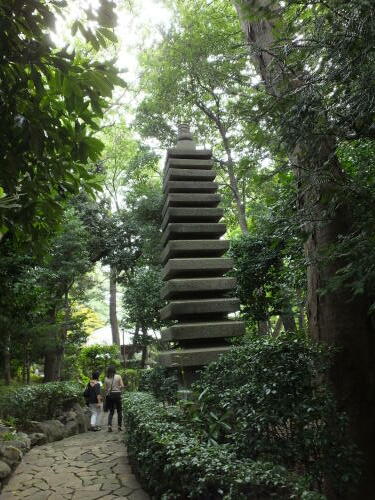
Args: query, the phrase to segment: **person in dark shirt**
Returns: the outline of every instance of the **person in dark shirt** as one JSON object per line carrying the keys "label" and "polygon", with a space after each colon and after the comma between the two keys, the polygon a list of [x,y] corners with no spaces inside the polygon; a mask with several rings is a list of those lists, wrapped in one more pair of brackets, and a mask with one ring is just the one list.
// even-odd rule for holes
{"label": "person in dark shirt", "polygon": [[98,425],[99,420],[101,411],[101,404],[102,400],[101,395],[101,386],[99,380],[100,371],[95,371],[92,373],[92,377],[87,387],[87,391],[88,395],[87,400],[88,405],[91,412],[91,418],[90,425],[91,423],[90,431],[98,431],[102,429]]}

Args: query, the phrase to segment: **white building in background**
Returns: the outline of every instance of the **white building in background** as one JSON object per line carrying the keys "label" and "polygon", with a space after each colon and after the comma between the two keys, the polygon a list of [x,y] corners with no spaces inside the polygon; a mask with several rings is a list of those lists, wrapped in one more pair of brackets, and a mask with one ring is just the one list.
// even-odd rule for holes
{"label": "white building in background", "polygon": [[[106,326],[101,328],[91,333],[86,343],[88,346],[96,344],[105,345],[112,345],[112,336],[110,324]],[[131,332],[124,332],[124,339],[123,336],[123,332],[120,328],[120,340],[121,344],[128,345],[132,343],[131,336]]]}

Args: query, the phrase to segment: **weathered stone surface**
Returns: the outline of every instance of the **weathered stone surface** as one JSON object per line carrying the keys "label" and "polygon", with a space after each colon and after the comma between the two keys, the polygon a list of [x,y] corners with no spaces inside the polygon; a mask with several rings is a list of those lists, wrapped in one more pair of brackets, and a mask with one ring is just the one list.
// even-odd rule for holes
{"label": "weathered stone surface", "polygon": [[179,239],[212,239],[217,238],[224,234],[226,230],[226,225],[219,223],[172,223],[168,224],[162,235],[161,242],[163,246],[170,240]]}
{"label": "weathered stone surface", "polygon": [[0,461],[0,479],[3,479],[9,476],[11,472],[11,468],[10,467],[6,462],[2,461]]}
{"label": "weathered stone surface", "polygon": [[2,444],[0,447],[0,456],[2,461],[7,463],[10,467],[13,467],[19,463],[22,459],[23,455],[22,451],[18,448],[10,444]]}
{"label": "weathered stone surface", "polygon": [[170,207],[209,207],[216,208],[220,201],[220,195],[216,194],[208,193],[169,193],[166,197],[162,211],[162,217],[164,217],[166,210]]}
{"label": "weathered stone surface", "polygon": [[77,421],[75,420],[73,421],[69,421],[65,424],[64,429],[64,437],[69,437],[79,433],[79,425]]}
{"label": "weathered stone surface", "polygon": [[168,149],[167,152],[168,158],[199,159],[211,159],[212,154],[212,150],[194,149],[189,145],[186,148],[182,147],[177,147]]}
{"label": "weathered stone surface", "polygon": [[175,319],[180,316],[197,315],[206,315],[227,314],[239,310],[240,303],[238,299],[232,298],[224,298],[218,299],[213,299],[183,300],[177,301],[171,301],[170,303],[160,310],[160,316],[162,320]]}
{"label": "weathered stone surface", "polygon": [[158,359],[161,364],[168,367],[177,367],[200,366],[208,364],[214,361],[222,354],[228,351],[230,349],[229,345],[224,347],[216,347],[173,350],[160,353]]}
{"label": "weathered stone surface", "polygon": [[189,277],[200,276],[208,277],[211,276],[219,276],[229,271],[233,266],[233,260],[230,258],[226,258],[185,258],[169,259],[163,269],[162,274],[163,280],[171,279],[182,275],[186,277],[188,275]]}
{"label": "weathered stone surface", "polygon": [[209,278],[200,278],[178,279],[171,279],[166,282],[161,292],[161,297],[164,299],[170,299],[183,296],[186,298],[192,294],[195,295],[212,293],[216,293],[218,297],[220,293],[224,293],[234,289],[236,282],[235,278],[219,277],[213,277]]}
{"label": "weathered stone surface", "polygon": [[214,182],[207,181],[168,181],[165,185],[163,191],[165,194],[172,193],[215,193],[218,189],[218,184]]}
{"label": "weathered stone surface", "polygon": [[31,440],[29,436],[25,433],[21,432],[17,432],[16,435],[16,439],[22,443],[22,449],[27,450],[29,450],[31,447]]}
{"label": "weathered stone surface", "polygon": [[47,436],[43,433],[33,433],[29,435],[31,442],[31,446],[40,445],[47,443]]}
{"label": "weathered stone surface", "polygon": [[219,208],[212,208],[208,207],[204,208],[199,207],[186,207],[188,208],[180,207],[172,207],[167,210],[162,223],[162,230],[164,230],[168,223],[179,222],[212,222],[217,223],[223,216],[223,209]]}
{"label": "weathered stone surface", "polygon": [[[54,499],[58,500],[75,498],[80,500],[97,499],[127,498],[129,494],[140,493],[133,498],[149,498],[129,469],[125,446],[122,441],[122,433],[110,433],[104,431],[80,434],[39,447],[34,447],[26,456],[27,460],[21,464],[2,491],[0,498],[5,499],[34,498],[38,500],[49,499]],[[102,425],[105,426],[106,415],[102,415]],[[7,465],[4,470],[8,472]]]}
{"label": "weathered stone surface", "polygon": [[20,451],[25,452],[29,450],[31,446],[31,442],[30,439],[27,438],[26,440],[15,439],[10,441],[9,443],[14,447],[20,450]]}
{"label": "weathered stone surface", "polygon": [[183,169],[169,168],[166,172],[164,183],[165,184],[170,181],[212,181],[216,178],[216,174],[213,170],[205,169],[203,170],[199,169],[193,169],[187,168]]}
{"label": "weathered stone surface", "polygon": [[161,353],[159,360],[166,366],[183,366],[192,368],[184,371],[185,375],[183,384],[191,382],[194,377],[195,367],[211,362],[228,349],[226,338],[243,334],[245,325],[238,321],[228,321],[227,315],[239,309],[239,300],[226,297],[235,286],[235,280],[222,276],[234,266],[232,260],[222,257],[229,245],[220,239],[225,232],[225,225],[219,223],[223,211],[217,207],[220,199],[217,193],[217,184],[213,182],[215,175],[212,165],[211,152],[207,150],[201,151],[197,149],[187,124],[180,124],[176,147],[167,151],[167,159],[164,171],[164,191],[166,195],[162,215],[163,219],[161,243],[165,247],[160,260],[164,264],[163,277],[166,283],[161,293],[162,297],[170,302],[159,312],[162,320],[177,320],[178,323],[163,331],[162,338],[181,346],[179,350]]}
{"label": "weathered stone surface", "polygon": [[229,249],[229,242],[225,240],[203,240],[205,239],[187,240],[183,240],[172,240],[167,243],[161,255],[161,262],[164,263],[169,259],[176,258],[201,257],[220,257]]}
{"label": "weathered stone surface", "polygon": [[75,418],[78,425],[78,429],[81,433],[85,432],[89,429],[90,423],[90,414],[87,408],[82,408],[77,402],[73,407],[74,412],[76,413],[76,417]]}
{"label": "weathered stone surface", "polygon": [[8,426],[2,425],[0,425],[0,437],[4,434],[12,433],[14,430],[13,428]]}
{"label": "weathered stone surface", "polygon": [[49,442],[57,441],[63,439],[65,435],[65,431],[64,426],[60,421],[56,420],[49,420],[42,422],[30,422],[30,430],[38,433],[42,433],[46,435],[48,443]]}
{"label": "weathered stone surface", "polygon": [[243,335],[245,330],[244,322],[240,321],[225,320],[227,321],[210,322],[179,323],[161,331],[162,340],[169,341],[174,341],[190,339],[224,338]]}
{"label": "weathered stone surface", "polygon": [[190,168],[205,169],[211,169],[213,166],[213,159],[194,159],[188,158],[190,159],[182,158],[168,158],[166,162],[164,168],[164,172],[169,168],[187,168],[192,169]]}

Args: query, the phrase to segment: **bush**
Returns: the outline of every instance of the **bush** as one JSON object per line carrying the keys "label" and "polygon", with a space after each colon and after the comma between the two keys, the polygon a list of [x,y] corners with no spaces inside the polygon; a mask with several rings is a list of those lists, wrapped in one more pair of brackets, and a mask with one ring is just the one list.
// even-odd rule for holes
{"label": "bush", "polygon": [[276,498],[280,500],[288,498],[302,498],[306,500],[316,500],[325,498],[318,493],[306,490],[308,480],[288,472],[286,468],[264,461],[241,460],[236,457],[233,447],[229,445],[214,445],[202,442],[197,434],[181,425],[182,413],[178,407],[169,407],[157,402],[152,395],[141,393],[128,393],[123,395],[124,414],[127,424],[126,438],[130,460],[138,476],[153,496],[164,500],[181,498],[210,500],[221,499],[231,500]]}
{"label": "bush", "polygon": [[156,367],[148,370],[143,370],[139,385],[139,391],[148,392],[154,395],[159,401],[165,401],[174,402],[177,398],[178,382],[176,374],[170,373],[167,369],[157,365]]}
{"label": "bush", "polygon": [[310,476],[312,485],[322,491],[324,482],[328,477],[331,487],[339,493],[355,483],[359,475],[358,456],[353,446],[349,444],[347,437],[347,418],[337,411],[334,399],[324,380],[330,361],[330,354],[323,347],[296,336],[283,335],[277,338],[266,338],[254,340],[245,345],[235,348],[205,369],[193,389],[200,395],[194,418],[208,436],[211,429],[216,432],[212,437],[220,443],[232,446],[239,458],[266,461],[282,465],[290,471],[298,472]]}
{"label": "bush", "polygon": [[91,375],[94,370],[99,370],[103,375],[106,369],[109,365],[113,365],[118,369],[121,367],[119,346],[114,344],[109,346],[96,344],[97,345],[86,346],[81,348],[77,361],[79,369],[84,377],[91,377]]}
{"label": "bush", "polygon": [[16,418],[21,425],[28,420],[36,420],[40,421],[53,418],[58,414],[61,409],[65,409],[77,402],[83,402],[82,397],[83,390],[81,386],[77,384],[69,382],[52,382],[50,383],[25,386],[8,392],[2,395],[0,399],[0,413],[2,417],[7,418],[11,417]]}
{"label": "bush", "polygon": [[127,391],[137,391],[140,381],[142,371],[131,368],[128,368],[124,370],[119,372],[123,380],[126,392]]}
{"label": "bush", "polygon": [[126,364],[127,368],[136,369],[142,369],[142,361],[139,359],[128,359],[127,361],[126,359]]}

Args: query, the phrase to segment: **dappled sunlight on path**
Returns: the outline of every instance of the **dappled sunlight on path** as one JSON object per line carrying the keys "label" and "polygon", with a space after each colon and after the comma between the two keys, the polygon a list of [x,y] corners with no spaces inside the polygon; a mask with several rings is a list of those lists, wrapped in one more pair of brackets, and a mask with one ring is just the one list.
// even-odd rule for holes
{"label": "dappled sunlight on path", "polygon": [[64,440],[33,448],[24,458],[0,496],[0,500],[8,500],[20,498],[29,498],[34,500],[93,499],[113,500],[119,498],[133,500],[146,500],[150,498],[141,488],[129,466],[126,448],[122,440],[124,434],[115,432],[111,433],[103,430],[99,432],[91,432],[74,436]]}

